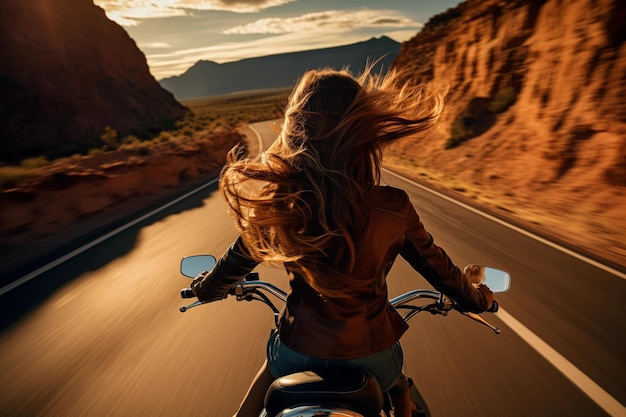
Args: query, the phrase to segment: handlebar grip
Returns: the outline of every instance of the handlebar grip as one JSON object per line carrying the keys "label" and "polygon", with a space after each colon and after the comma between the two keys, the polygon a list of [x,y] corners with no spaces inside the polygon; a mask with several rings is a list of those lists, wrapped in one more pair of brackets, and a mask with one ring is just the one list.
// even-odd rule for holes
{"label": "handlebar grip", "polygon": [[491,313],[495,313],[499,310],[499,306],[495,299],[494,301],[493,299],[492,306],[487,310],[486,311]]}
{"label": "handlebar grip", "polygon": [[181,289],[180,294],[182,299],[190,298],[194,298],[195,296],[191,288],[183,288],[185,289]]}

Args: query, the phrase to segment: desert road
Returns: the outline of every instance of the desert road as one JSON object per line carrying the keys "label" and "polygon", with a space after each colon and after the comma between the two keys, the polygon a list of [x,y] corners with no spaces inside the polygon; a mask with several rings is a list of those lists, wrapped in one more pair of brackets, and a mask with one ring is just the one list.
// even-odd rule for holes
{"label": "desert road", "polygon": [[[266,340],[273,325],[272,313],[262,304],[228,300],[201,306],[183,314],[177,309],[190,301],[179,298],[179,290],[190,283],[178,271],[181,257],[192,254],[222,254],[237,235],[214,183],[49,269],[0,296],[0,314],[21,304],[29,308],[20,318],[4,325],[0,334],[0,416],[30,417],[231,416],[263,359]],[[512,277],[511,291],[497,296],[502,312],[483,316],[502,330],[500,335],[452,311],[448,317],[420,314],[413,318],[403,340],[406,373],[414,379],[435,417],[626,416],[626,361],[623,344],[626,339],[626,279],[615,271],[601,267],[436,194],[386,171],[384,183],[406,189],[429,232],[458,265],[481,263],[509,271]],[[428,284],[399,259],[389,275],[391,297],[415,288],[429,288]],[[260,266],[261,278],[286,287],[285,272]],[[266,145],[277,135],[269,122],[253,125]]]}

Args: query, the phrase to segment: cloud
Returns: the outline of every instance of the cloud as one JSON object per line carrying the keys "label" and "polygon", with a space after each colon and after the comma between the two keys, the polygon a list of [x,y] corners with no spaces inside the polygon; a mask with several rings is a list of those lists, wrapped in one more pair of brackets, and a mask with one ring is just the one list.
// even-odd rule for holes
{"label": "cloud", "polygon": [[137,45],[141,48],[151,48],[158,49],[169,48],[173,46],[168,43],[164,42],[144,42],[146,43],[141,43]]}
{"label": "cloud", "polygon": [[[298,0],[215,0],[213,1],[207,1],[201,3],[211,3],[213,7],[202,10],[221,10],[242,13],[249,13],[258,12],[265,9],[286,4]],[[195,3],[200,2],[193,0],[180,0],[186,3]]]}
{"label": "cloud", "polygon": [[320,32],[347,31],[362,28],[395,27],[405,28],[410,27],[422,27],[423,25],[403,16],[398,11],[380,10],[360,10],[356,11],[342,10],[331,10],[327,11],[305,14],[297,17],[285,18],[264,18],[249,24],[235,27],[225,30],[222,34],[279,34],[301,32]]}
{"label": "cloud", "polygon": [[94,0],[95,4],[103,8],[110,19],[123,26],[137,26],[143,19],[182,16],[190,15],[194,11],[204,11],[211,10],[228,11],[238,13],[254,13],[272,7],[283,5],[297,0],[162,0],[158,1],[150,0]]}

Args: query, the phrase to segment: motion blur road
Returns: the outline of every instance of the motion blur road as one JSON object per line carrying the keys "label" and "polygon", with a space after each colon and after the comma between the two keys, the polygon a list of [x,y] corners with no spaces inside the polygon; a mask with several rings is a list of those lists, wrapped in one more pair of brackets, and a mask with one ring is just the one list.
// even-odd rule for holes
{"label": "motion blur road", "polygon": [[[261,303],[239,303],[231,299],[179,313],[179,290],[190,283],[178,272],[180,257],[192,254],[221,254],[237,236],[215,184],[122,232],[0,297],[0,309],[23,302],[29,311],[0,332],[0,416],[126,417],[135,416],[231,416],[264,358],[265,342],[273,323],[271,312]],[[414,379],[435,417],[454,416],[625,416],[626,372],[624,348],[626,313],[626,282],[622,275],[594,266],[386,172],[384,181],[408,191],[427,228],[457,264],[482,263],[510,271],[513,281],[511,290],[497,297],[504,311],[483,316],[503,330],[500,335],[456,313],[446,317],[421,314],[410,320],[411,327],[403,338],[406,373]],[[430,288],[424,280],[399,259],[389,277],[391,296],[416,288]],[[261,278],[284,287],[287,279],[283,271],[260,267]],[[277,135],[269,122],[254,125],[266,143]]]}

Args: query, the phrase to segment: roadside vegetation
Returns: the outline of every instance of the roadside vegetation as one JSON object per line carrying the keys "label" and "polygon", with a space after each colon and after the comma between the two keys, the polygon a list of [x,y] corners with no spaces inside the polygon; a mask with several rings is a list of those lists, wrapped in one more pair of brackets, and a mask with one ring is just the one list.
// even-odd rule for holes
{"label": "roadside vegetation", "polygon": [[479,136],[484,133],[495,124],[498,115],[504,112],[516,102],[518,92],[512,87],[507,87],[500,90],[491,98],[474,98],[469,104],[467,109],[459,114],[453,122],[451,129],[451,135],[445,144],[445,149],[451,149],[460,145],[464,142],[472,138]]}
{"label": "roadside vegetation", "polygon": [[289,93],[290,89],[280,89],[236,94],[183,101],[181,102],[191,110],[183,119],[178,121],[173,129],[138,135],[121,135],[114,129],[106,127],[100,138],[99,146],[89,148],[83,153],[78,153],[50,160],[44,155],[35,156],[24,159],[18,164],[0,164],[0,191],[18,186],[22,181],[37,176],[43,169],[52,165],[70,164],[74,161],[88,157],[116,151],[127,151],[130,157],[149,157],[151,153],[164,148],[174,149],[192,142],[213,141],[217,137],[230,134],[242,125],[259,121],[280,118]]}

